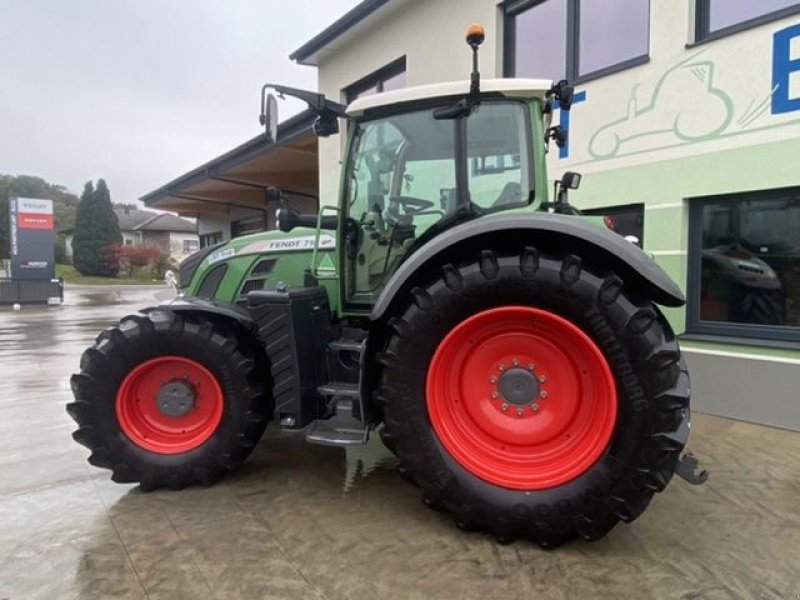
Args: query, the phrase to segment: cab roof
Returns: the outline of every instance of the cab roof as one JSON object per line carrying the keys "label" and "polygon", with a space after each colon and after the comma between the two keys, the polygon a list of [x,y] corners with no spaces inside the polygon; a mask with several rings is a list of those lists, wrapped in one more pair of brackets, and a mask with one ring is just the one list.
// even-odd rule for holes
{"label": "cab roof", "polygon": [[[449,82],[409,87],[363,97],[352,102],[346,109],[347,116],[356,117],[363,115],[366,111],[381,107],[437,98],[464,96],[470,92],[470,82],[466,80]],[[482,79],[480,85],[481,93],[498,93],[511,98],[543,98],[552,85],[551,80],[541,79],[503,78],[495,79]]]}

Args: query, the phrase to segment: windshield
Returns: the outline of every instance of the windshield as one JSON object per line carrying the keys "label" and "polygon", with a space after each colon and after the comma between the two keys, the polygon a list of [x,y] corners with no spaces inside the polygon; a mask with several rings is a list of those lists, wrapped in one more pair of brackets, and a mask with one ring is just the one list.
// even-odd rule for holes
{"label": "windshield", "polygon": [[[346,217],[356,223],[359,230],[348,268],[348,301],[370,302],[416,240],[434,225],[455,214],[458,207],[472,205],[473,209],[489,211],[530,203],[533,186],[528,139],[528,106],[522,102],[504,101],[483,101],[466,120],[462,119],[435,120],[432,108],[356,123],[348,171]],[[459,189],[459,169],[463,169],[466,189]],[[467,149],[458,157],[456,147]]]}

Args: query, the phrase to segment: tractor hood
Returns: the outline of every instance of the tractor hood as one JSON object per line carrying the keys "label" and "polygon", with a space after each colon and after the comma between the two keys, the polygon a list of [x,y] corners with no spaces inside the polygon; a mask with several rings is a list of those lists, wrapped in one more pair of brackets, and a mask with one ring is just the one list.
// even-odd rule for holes
{"label": "tractor hood", "polygon": [[[298,285],[296,279],[302,276],[304,268],[311,265],[311,258],[317,238],[315,229],[298,227],[289,232],[274,230],[243,236],[202,250],[186,259],[180,266],[180,286],[187,295],[197,295],[206,276],[219,265],[228,265],[225,281],[230,285],[240,282],[255,262],[261,258],[272,259],[277,263],[292,264],[292,273],[281,273],[283,280],[292,285]],[[323,254],[335,250],[336,238],[332,232],[322,232],[319,236],[319,252]]]}

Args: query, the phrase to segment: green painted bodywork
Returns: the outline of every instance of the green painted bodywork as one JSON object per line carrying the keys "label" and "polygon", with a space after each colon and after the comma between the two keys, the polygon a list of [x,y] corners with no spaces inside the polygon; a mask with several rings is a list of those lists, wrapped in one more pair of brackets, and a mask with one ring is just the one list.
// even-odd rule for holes
{"label": "green painted bodywork", "polygon": [[[287,233],[275,230],[258,233],[234,239],[216,249],[200,263],[184,294],[189,297],[198,296],[205,279],[213,269],[222,263],[227,264],[227,270],[214,296],[214,300],[232,304],[243,300],[247,290],[243,290],[244,283],[255,279],[262,280],[259,289],[273,290],[284,285],[295,287],[304,287],[305,273],[309,269],[326,289],[334,317],[351,316],[364,316],[370,312],[363,308],[344,310],[342,288],[340,281],[341,266],[338,233],[343,230],[344,211],[339,209],[339,231],[321,231],[317,229],[298,227]],[[541,102],[537,99],[527,101],[530,113],[531,135],[534,141],[532,159],[534,198],[530,204],[488,214],[479,218],[490,219],[499,214],[539,212],[548,200],[548,185]],[[257,275],[251,272],[261,260],[275,260],[269,273]],[[346,203],[346,177],[343,171],[340,188],[340,207]],[[347,157],[351,154],[352,139],[351,135],[347,142]],[[586,218],[601,225],[602,219]],[[323,211],[337,210],[335,207],[323,207]]]}
{"label": "green painted bodywork", "polygon": [[[318,239],[316,229],[298,227],[288,233],[275,230],[235,238],[217,249],[202,261],[184,294],[188,296],[197,296],[205,278],[214,266],[224,262],[228,268],[216,292],[215,300],[230,303],[234,303],[243,298],[240,291],[248,279],[263,279],[263,290],[275,290],[281,283],[293,287],[303,287],[305,270],[312,267],[313,248],[293,249],[280,248],[273,250],[258,247],[270,243],[284,242],[301,239],[310,240]],[[327,289],[333,311],[338,313],[338,276],[335,269],[317,269],[317,275],[321,284]],[[335,266],[338,261],[335,249],[320,249],[317,253],[317,264]],[[263,275],[251,274],[251,270],[263,259],[276,261],[270,272]],[[335,232],[323,232],[322,235],[335,236]]]}

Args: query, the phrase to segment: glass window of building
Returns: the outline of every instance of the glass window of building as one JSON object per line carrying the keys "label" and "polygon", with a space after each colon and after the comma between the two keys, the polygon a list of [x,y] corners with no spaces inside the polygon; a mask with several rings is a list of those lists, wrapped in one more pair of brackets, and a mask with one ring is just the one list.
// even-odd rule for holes
{"label": "glass window of building", "polygon": [[406,84],[406,63],[405,56],[348,87],[345,91],[346,101],[349,103],[359,98],[379,93],[403,88]]}
{"label": "glass window of building", "polygon": [[646,62],[649,51],[649,29],[650,7],[649,0],[522,0],[508,4],[506,10],[506,75],[518,77],[538,77],[556,80],[565,78],[572,81],[598,76]]}
{"label": "glass window of building", "polygon": [[204,248],[221,242],[223,241],[223,236],[222,231],[216,231],[214,232],[207,233],[199,235],[200,248]]}
{"label": "glass window of building", "polygon": [[741,30],[800,11],[800,3],[796,0],[697,0],[696,7],[696,37],[698,41],[702,40],[708,37],[714,37]]}
{"label": "glass window of building", "polygon": [[693,332],[800,342],[800,189],[792,189],[693,201],[691,213],[690,282],[691,305],[688,329]]}

